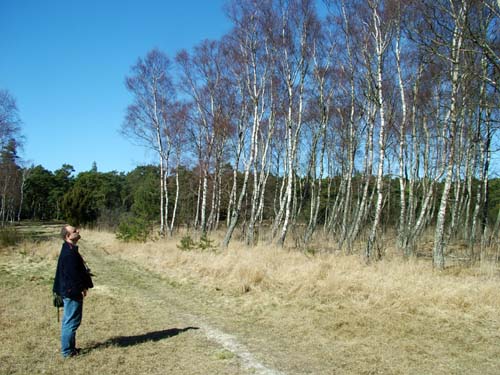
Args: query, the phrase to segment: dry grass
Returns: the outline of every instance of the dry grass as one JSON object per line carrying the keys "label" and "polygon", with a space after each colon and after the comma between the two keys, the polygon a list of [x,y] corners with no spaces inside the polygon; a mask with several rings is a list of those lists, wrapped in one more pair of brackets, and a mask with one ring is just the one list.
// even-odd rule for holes
{"label": "dry grass", "polygon": [[144,244],[118,244],[102,239],[109,244],[108,251],[140,263],[152,270],[165,274],[178,280],[203,284],[209,289],[219,290],[241,302],[240,313],[259,318],[265,326],[281,335],[283,340],[293,340],[293,332],[298,335],[297,341],[290,345],[301,348],[308,359],[329,360],[319,348],[335,351],[330,360],[338,365],[339,359],[343,364],[336,371],[348,373],[497,373],[500,366],[500,269],[497,264],[491,263],[469,268],[451,267],[443,272],[433,271],[430,261],[413,259],[407,262],[389,253],[385,260],[366,266],[360,257],[325,254],[308,255],[300,252],[284,250],[269,246],[261,246],[250,249],[235,243],[225,252],[180,251],[177,247],[178,239],[166,240]]}
{"label": "dry grass", "polygon": [[[236,337],[263,362],[288,374],[497,374],[500,367],[500,271],[497,264],[486,264],[471,268],[452,267],[442,272],[433,271],[429,261],[417,260],[404,261],[390,251],[384,260],[368,266],[358,257],[320,253],[313,255],[266,246],[247,248],[234,242],[226,251],[183,251],[178,248],[180,237],[141,244],[117,242],[112,234],[103,232],[84,232],[83,252],[98,275],[81,334],[82,341],[92,349],[85,357],[93,360],[76,373],[163,373],[146,358],[182,363],[181,369],[170,366],[170,373],[248,373],[238,366],[238,359],[194,332],[183,334],[155,343],[127,346],[119,346],[111,338],[125,334],[129,338],[149,332],[157,332],[173,326],[180,328],[197,322],[186,322],[182,317],[184,313],[199,317]],[[60,373],[56,366],[69,366],[58,359],[55,363],[30,355],[30,351],[49,357],[56,356],[58,341],[54,323],[45,323],[39,319],[27,325],[22,325],[36,314],[54,314],[46,300],[40,301],[40,293],[47,289],[58,249],[57,242],[40,244],[35,251],[25,244],[13,254],[2,254],[1,298],[9,303],[0,308],[1,340],[10,343],[0,351],[0,373],[23,373],[29,369],[35,372]],[[40,337],[29,336],[32,330],[50,338],[43,343],[50,349],[38,349]],[[18,345],[9,337],[29,337]],[[147,275],[139,271],[143,267],[151,271]],[[42,275],[32,281],[28,274]],[[24,361],[25,365],[13,365],[15,361]],[[206,366],[205,372],[194,364]]]}
{"label": "dry grass", "polygon": [[169,284],[156,276],[145,274],[131,263],[117,262],[103,256],[102,252],[96,249],[92,241],[82,242],[81,251],[97,271],[96,284],[85,303],[83,323],[77,333],[77,345],[83,348],[83,356],[64,360],[60,357],[59,348],[60,323],[56,320],[56,310],[51,305],[51,287],[60,241],[56,240],[35,245],[24,244],[18,248],[3,250],[0,254],[0,341],[0,374],[134,374],[237,374],[243,374],[237,361],[225,355],[221,355],[220,347],[210,342],[193,326],[189,324],[169,297],[169,293],[177,293]]}
{"label": "dry grass", "polygon": [[261,246],[250,248],[233,243],[227,251],[182,251],[178,249],[179,238],[146,243],[121,243],[114,240],[113,235],[105,232],[95,232],[91,235],[99,242],[104,244],[107,252],[135,261],[163,273],[167,273],[181,279],[200,280],[219,288],[244,292],[255,290],[261,292],[284,293],[289,297],[305,298],[312,297],[351,297],[364,299],[361,294],[365,293],[373,296],[378,301],[395,299],[409,303],[435,303],[446,305],[455,297],[469,298],[472,305],[490,305],[499,308],[500,299],[489,293],[500,284],[500,265],[492,263],[485,263],[472,268],[451,267],[443,271],[433,271],[430,261],[414,259],[406,261],[393,256],[367,266],[362,259],[356,256],[345,256],[321,253],[313,255],[301,252],[284,250],[273,246]]}

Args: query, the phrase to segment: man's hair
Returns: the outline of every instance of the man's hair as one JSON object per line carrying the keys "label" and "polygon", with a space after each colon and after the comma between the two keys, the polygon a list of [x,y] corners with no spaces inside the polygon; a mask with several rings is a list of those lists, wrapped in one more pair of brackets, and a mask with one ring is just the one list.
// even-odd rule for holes
{"label": "man's hair", "polygon": [[60,235],[63,240],[65,240],[67,235],[69,232],[67,228],[68,228],[68,224],[64,225],[61,229]]}

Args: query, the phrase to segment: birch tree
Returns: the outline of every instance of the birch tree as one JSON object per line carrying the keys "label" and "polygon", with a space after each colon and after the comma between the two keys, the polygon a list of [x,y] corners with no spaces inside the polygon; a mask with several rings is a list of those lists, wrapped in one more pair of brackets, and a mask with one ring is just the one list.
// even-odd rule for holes
{"label": "birch tree", "polygon": [[390,43],[391,31],[388,27],[390,24],[390,20],[386,20],[385,27],[382,23],[380,9],[381,3],[378,1],[369,1],[372,19],[369,31],[373,40],[373,45],[375,53],[376,65],[375,79],[376,95],[376,101],[379,118],[378,149],[379,147],[378,166],[376,183],[377,199],[375,209],[375,215],[365,251],[365,257],[368,261],[372,258],[375,241],[382,211],[382,206],[384,198],[383,191],[383,182],[384,164],[386,153],[386,109],[383,74],[384,74],[384,60],[387,49]]}
{"label": "birch tree", "polygon": [[23,174],[20,166],[19,165],[19,158],[17,154],[18,145],[14,139],[11,139],[0,151],[0,224],[4,226],[6,222],[13,222],[17,219],[18,215],[17,215],[22,196],[20,187],[23,182]]}
{"label": "birch tree", "polygon": [[19,165],[19,157],[17,154],[18,150],[22,145],[23,138],[21,134],[21,121],[15,98],[6,90],[0,90],[0,152],[1,156],[0,181],[0,225],[4,226],[7,220],[13,221],[20,216],[17,214],[22,203],[22,194],[21,187],[24,180],[24,176]]}
{"label": "birch tree", "polygon": [[171,146],[172,157],[174,165],[173,169],[174,171],[175,187],[174,202],[169,225],[169,233],[172,237],[176,221],[176,217],[179,199],[180,182],[179,181],[179,171],[181,167],[182,159],[184,150],[183,146],[185,145],[187,140],[186,131],[189,118],[188,116],[189,112],[189,105],[185,103],[177,102],[173,104],[172,112],[168,119],[170,125],[165,130],[165,136]]}
{"label": "birch tree", "polygon": [[[309,218],[304,239],[304,243],[308,243],[316,229],[322,194],[322,183],[324,175],[324,162],[327,143],[326,142],[326,131],[329,124],[334,98],[334,70],[332,65],[336,62],[333,55],[338,51],[335,39],[333,37],[333,32],[327,33],[325,26],[323,33],[314,41],[313,54],[312,90],[314,93],[311,98],[314,102],[310,102],[313,128],[311,132],[312,140],[310,150],[310,159],[307,175],[312,177],[311,185]],[[318,168],[318,176],[315,174]],[[349,127],[350,131],[353,129]]]}
{"label": "birch tree", "polygon": [[292,199],[294,195],[294,181],[296,169],[296,162],[298,145],[302,123],[302,118],[304,111],[304,95],[310,67],[313,44],[319,30],[318,22],[313,1],[307,0],[279,0],[277,4],[277,12],[275,16],[280,22],[276,24],[273,47],[276,58],[277,69],[286,88],[286,95],[284,99],[284,105],[286,109],[286,169],[287,169],[285,194],[281,203],[281,208],[278,216],[283,217],[283,221],[277,242],[283,247],[289,227],[292,211]]}
{"label": "birch tree", "polygon": [[459,123],[459,97],[461,50],[463,40],[464,28],[464,23],[467,6],[466,1],[462,1],[456,4],[450,1],[450,6],[449,10],[452,17],[453,27],[449,48],[449,58],[451,82],[451,87],[450,108],[445,120],[448,124],[449,154],[447,160],[448,165],[446,169],[445,182],[442,194],[437,218],[434,243],[433,256],[433,264],[436,268],[443,269],[445,265],[444,251],[445,249],[445,239],[444,235],[445,217],[448,204],[448,197],[450,190],[452,181],[454,164],[456,140]]}
{"label": "birch tree", "polygon": [[220,42],[206,40],[196,47],[191,55],[185,50],[177,53],[176,60],[181,72],[180,87],[193,101],[196,115],[192,120],[191,135],[198,153],[200,172],[200,192],[201,196],[200,207],[200,227],[203,233],[207,233],[207,212],[210,172],[214,165],[217,148],[217,142],[226,142],[216,137],[226,133],[218,131],[217,127],[221,123],[217,120],[222,118],[221,113],[223,109],[223,86],[224,78],[222,74]]}
{"label": "birch tree", "polygon": [[[260,11],[256,2],[239,2],[232,8],[232,17],[237,26],[234,33],[235,45],[238,50],[238,61],[242,67],[239,71],[240,75],[238,80],[241,84],[241,91],[248,102],[242,102],[242,118],[249,120],[251,124],[248,128],[250,133],[248,138],[241,133],[246,127],[240,127],[240,145],[244,138],[248,141],[247,147],[241,147],[245,150],[244,157],[243,183],[234,206],[226,233],[222,245],[227,248],[240,216],[243,200],[247,193],[247,187],[252,167],[256,170],[255,162],[258,151],[258,138],[263,116],[266,108],[264,100],[269,72],[269,66],[270,62],[263,27],[268,19],[264,16],[267,9],[264,5],[264,11]],[[251,225],[247,232],[247,243],[253,243],[253,228],[255,217],[256,206],[258,199],[254,194],[252,205],[252,217]],[[256,172],[254,172],[254,183],[256,183]],[[254,191],[256,195],[256,185]],[[241,152],[241,148],[237,151]]]}
{"label": "birch tree", "polygon": [[162,52],[156,49],[148,53],[144,59],[139,58],[137,62],[131,69],[131,76],[126,77],[125,82],[127,88],[133,96],[133,104],[128,106],[125,120],[122,126],[122,134],[131,137],[142,145],[153,150],[157,155],[160,168],[160,234],[164,235],[166,231],[166,224],[168,217],[168,193],[167,186],[168,164],[171,147],[171,141],[165,142],[165,134],[168,134],[167,127],[167,120],[170,116],[169,107],[174,96],[174,88],[170,70],[171,66],[170,59]]}

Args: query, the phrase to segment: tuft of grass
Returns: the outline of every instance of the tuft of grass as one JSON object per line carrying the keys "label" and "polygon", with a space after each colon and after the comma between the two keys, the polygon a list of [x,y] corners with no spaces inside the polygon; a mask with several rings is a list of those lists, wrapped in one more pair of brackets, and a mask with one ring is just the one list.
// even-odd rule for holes
{"label": "tuft of grass", "polygon": [[219,350],[214,354],[214,358],[215,358],[218,360],[230,360],[234,358],[235,356],[235,354],[227,350]]}

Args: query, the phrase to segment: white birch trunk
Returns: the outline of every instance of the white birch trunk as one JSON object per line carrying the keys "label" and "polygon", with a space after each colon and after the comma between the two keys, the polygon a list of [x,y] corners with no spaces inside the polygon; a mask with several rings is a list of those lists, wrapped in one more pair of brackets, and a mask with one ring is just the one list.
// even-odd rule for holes
{"label": "white birch trunk", "polygon": [[385,104],[383,86],[383,55],[387,45],[387,40],[382,36],[382,32],[380,28],[381,24],[377,9],[374,6],[372,10],[375,43],[377,62],[376,82],[377,88],[377,102],[379,114],[380,127],[379,132],[379,155],[376,187],[377,195],[377,200],[375,208],[375,215],[365,251],[365,257],[368,262],[373,257],[373,249],[375,244],[376,236],[380,220],[384,196],[383,193],[383,176],[385,156],[385,141],[386,133]]}
{"label": "white birch trunk", "polygon": [[177,210],[179,195],[179,191],[180,187],[179,182],[179,163],[177,163],[175,175],[176,187],[176,191],[175,195],[174,206],[172,212],[172,216],[170,224],[169,232],[171,237],[173,236],[173,231],[174,229]]}
{"label": "white birch trunk", "polygon": [[164,223],[165,227],[164,230],[168,229],[169,206],[168,182],[169,163],[170,159],[170,147],[171,147],[170,143],[167,143],[167,149],[164,156],[164,161],[165,165],[163,173],[163,178],[164,182],[163,185],[165,202],[164,207]]}
{"label": "white birch trunk", "polygon": [[243,200],[246,194],[248,181],[251,169],[255,155],[255,150],[257,141],[257,137],[260,123],[259,110],[259,104],[258,100],[254,96],[253,109],[253,122],[250,145],[249,156],[245,166],[243,186],[242,186],[236,206],[232,213],[231,220],[222,243],[222,247],[227,248],[230,241],[239,218]]}
{"label": "white birch trunk", "polygon": [[200,174],[198,180],[197,198],[196,203],[196,210],[194,222],[194,227],[198,229],[200,213],[201,201],[202,181],[201,168],[200,170]]}
{"label": "white birch trunk", "polygon": [[206,212],[207,201],[208,187],[208,167],[204,167],[203,174],[202,193],[201,206],[200,210],[201,214],[200,228],[203,235],[205,235],[207,231]]}
{"label": "white birch trunk", "polygon": [[165,200],[165,173],[163,159],[163,153],[164,153],[162,140],[161,136],[160,119],[159,121],[158,110],[156,100],[156,94],[157,93],[153,92],[153,97],[155,97],[153,113],[154,117],[154,123],[156,135],[157,149],[159,159],[160,173],[160,236],[163,236],[165,233],[165,218],[164,214],[165,206],[164,202]]}
{"label": "white birch trunk", "polygon": [[[22,174],[22,180],[20,188],[20,199],[19,208],[17,214],[17,221],[20,223],[21,219],[22,208],[24,200],[24,189],[27,178],[30,171],[29,168],[24,168]],[[59,219],[59,217],[56,218]]]}
{"label": "white birch trunk", "polygon": [[398,233],[398,244],[401,249],[406,249],[407,245],[407,234],[408,230],[407,223],[406,181],[405,168],[406,162],[405,158],[406,148],[406,127],[407,111],[405,91],[401,66],[401,31],[400,16],[399,16],[397,29],[397,33],[395,51],[398,80],[401,104],[401,108],[402,116],[399,128],[399,152],[398,156],[399,166],[400,203],[400,213]]}
{"label": "white birch trunk", "polygon": [[[368,122],[369,120],[367,138],[365,146],[364,169],[364,177],[362,198],[356,210],[355,219],[348,237],[348,248],[350,253],[352,248],[352,244],[357,237],[359,233],[362,221],[366,216],[366,214],[371,206],[372,199],[369,196],[369,186],[371,182],[371,178],[373,169],[373,158],[374,154],[373,149],[373,143],[374,141],[373,136],[376,112],[376,104],[371,104],[369,109]],[[374,191],[373,189],[372,196]]]}
{"label": "white birch trunk", "polygon": [[[444,231],[448,197],[452,182],[455,152],[455,141],[458,124],[458,114],[459,110],[457,107],[459,83],[460,56],[463,34],[463,23],[465,15],[466,7],[465,1],[462,1],[459,13],[456,18],[451,49],[451,82],[452,88],[450,108],[449,145],[449,156],[447,160],[446,178],[439,209],[437,219],[435,234],[433,254],[433,266],[439,269],[444,269],[445,265],[445,258],[444,253],[446,244]],[[447,158],[442,158],[445,163]]]}

